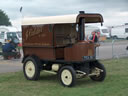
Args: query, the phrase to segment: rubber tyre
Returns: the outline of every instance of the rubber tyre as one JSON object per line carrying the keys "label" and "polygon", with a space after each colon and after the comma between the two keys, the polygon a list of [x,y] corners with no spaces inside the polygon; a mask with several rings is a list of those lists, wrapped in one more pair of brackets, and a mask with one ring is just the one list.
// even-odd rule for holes
{"label": "rubber tyre", "polygon": [[98,68],[104,71],[99,73],[101,74],[98,76],[90,76],[90,78],[94,81],[104,81],[104,80],[106,76],[106,70],[103,64],[102,64],[98,62],[96,62],[93,67],[92,69],[93,71],[93,68],[97,67]]}
{"label": "rubber tyre", "polygon": [[59,80],[62,85],[66,87],[71,87],[75,85],[76,81],[76,73],[72,66],[65,66],[61,67],[58,73],[59,77]]}
{"label": "rubber tyre", "polygon": [[30,56],[26,58],[23,65],[23,69],[24,75],[27,80],[38,80],[40,76],[40,65],[41,65],[40,61],[37,57],[33,56],[32,57]]}
{"label": "rubber tyre", "polygon": [[118,39],[118,37],[117,36],[113,36],[113,39]]}
{"label": "rubber tyre", "polygon": [[21,55],[19,51],[15,57],[16,59],[20,59],[21,57]]}
{"label": "rubber tyre", "polygon": [[2,47],[2,43],[0,41],[0,47]]}
{"label": "rubber tyre", "polygon": [[128,37],[125,39],[128,40]]}

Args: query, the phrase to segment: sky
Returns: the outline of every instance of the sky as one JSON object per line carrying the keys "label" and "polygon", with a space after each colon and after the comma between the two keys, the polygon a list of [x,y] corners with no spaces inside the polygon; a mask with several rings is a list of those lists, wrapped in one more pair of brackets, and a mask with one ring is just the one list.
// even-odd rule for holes
{"label": "sky", "polygon": [[[110,26],[123,25],[124,23],[128,23],[128,0],[2,0],[0,4],[0,9],[4,11],[8,16],[9,17],[11,22],[13,26],[18,28],[20,31],[21,23],[22,19],[26,17],[30,17],[47,16],[63,15],[70,14],[76,14],[80,12],[78,11],[85,11],[85,13],[98,13],[102,14],[102,15],[104,19],[104,25],[106,26]],[[20,12],[20,9],[22,5],[22,12]]]}

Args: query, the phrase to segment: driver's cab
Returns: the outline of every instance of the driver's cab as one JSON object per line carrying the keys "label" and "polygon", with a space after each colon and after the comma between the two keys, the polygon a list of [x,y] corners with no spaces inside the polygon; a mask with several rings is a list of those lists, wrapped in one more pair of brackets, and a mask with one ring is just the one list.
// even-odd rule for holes
{"label": "driver's cab", "polygon": [[18,31],[16,28],[12,27],[5,26],[1,26],[0,29],[0,45],[5,45],[3,44],[10,42],[8,41],[13,40],[17,43],[19,43],[19,37],[17,33]]}

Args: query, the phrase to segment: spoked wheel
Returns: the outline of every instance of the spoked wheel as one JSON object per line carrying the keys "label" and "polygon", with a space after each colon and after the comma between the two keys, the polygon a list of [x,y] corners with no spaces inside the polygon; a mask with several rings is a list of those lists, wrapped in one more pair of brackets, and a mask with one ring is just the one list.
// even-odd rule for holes
{"label": "spoked wheel", "polygon": [[26,79],[31,80],[38,80],[40,75],[40,62],[38,58],[32,57],[27,57],[25,60],[23,67],[24,77],[25,75]]}
{"label": "spoked wheel", "polygon": [[93,66],[92,71],[91,75],[92,74],[94,75],[90,76],[91,79],[95,81],[104,81],[104,80],[106,76],[106,71],[104,65],[98,62],[96,62]]}
{"label": "spoked wheel", "polygon": [[63,66],[59,71],[58,76],[59,74],[59,79],[62,85],[67,86],[65,87],[70,87],[75,85],[76,79],[76,73],[74,69],[72,68],[74,67],[68,66]]}

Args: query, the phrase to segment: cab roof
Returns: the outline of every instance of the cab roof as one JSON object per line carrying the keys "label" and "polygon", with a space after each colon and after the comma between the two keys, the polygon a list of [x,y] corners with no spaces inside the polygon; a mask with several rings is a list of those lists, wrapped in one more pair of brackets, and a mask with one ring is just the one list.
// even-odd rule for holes
{"label": "cab roof", "polygon": [[66,15],[54,16],[40,17],[36,17],[24,18],[22,24],[23,25],[34,25],[49,24],[62,24],[75,23],[79,23],[80,18],[85,18],[85,23],[98,23],[103,22],[103,18],[101,14],[95,14],[85,13],[87,14],[83,13],[85,14],[78,14]]}
{"label": "cab roof", "polygon": [[17,32],[19,30],[15,27],[11,26],[0,26],[0,31],[9,32]]}

